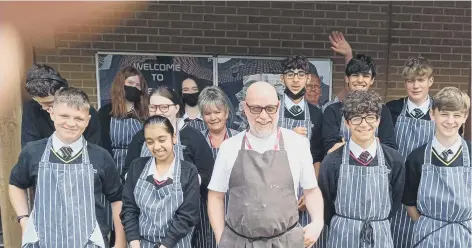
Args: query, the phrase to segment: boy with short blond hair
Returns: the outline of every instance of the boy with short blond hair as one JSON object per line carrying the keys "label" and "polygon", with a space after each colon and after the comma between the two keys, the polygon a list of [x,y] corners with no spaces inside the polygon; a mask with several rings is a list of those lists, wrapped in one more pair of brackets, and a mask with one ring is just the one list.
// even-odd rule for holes
{"label": "boy with short blond hair", "polygon": [[[431,97],[429,95],[429,90],[434,81],[433,74],[433,68],[429,61],[424,57],[418,56],[407,60],[402,73],[403,75],[407,97],[391,101],[386,104],[390,111],[395,128],[395,136],[399,151],[405,159],[412,150],[429,142],[433,139],[434,133],[434,125],[428,113],[432,103]],[[402,207],[391,220],[392,228],[392,234],[395,245],[400,248],[410,248],[411,244],[413,224],[406,211],[406,207]]]}
{"label": "boy with short blond hair", "polygon": [[455,87],[445,87],[434,96],[432,106],[429,112],[431,119],[435,125],[435,134],[432,141],[416,149],[408,156],[405,164],[406,168],[405,187],[402,201],[407,207],[408,214],[414,223],[412,243],[413,247],[472,247],[472,241],[472,187],[471,146],[470,141],[466,141],[458,134],[458,130],[467,120],[470,109],[470,97]]}

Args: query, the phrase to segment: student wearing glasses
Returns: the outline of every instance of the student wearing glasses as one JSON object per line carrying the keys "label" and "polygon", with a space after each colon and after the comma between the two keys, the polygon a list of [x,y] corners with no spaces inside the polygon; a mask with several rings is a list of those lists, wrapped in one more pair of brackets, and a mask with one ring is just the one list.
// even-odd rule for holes
{"label": "student wearing glasses", "polygon": [[326,156],[322,163],[319,178],[319,185],[323,195],[325,220],[329,227],[328,248],[351,247],[377,247],[394,248],[389,219],[400,207],[404,184],[404,171],[403,158],[398,151],[379,142],[375,135],[375,130],[379,126],[382,109],[381,99],[379,95],[373,91],[365,91],[359,90],[349,92],[343,103],[342,111],[346,127],[352,134],[348,142]]}
{"label": "student wearing glasses", "polygon": [[[302,56],[290,56],[283,63],[284,71],[280,78],[284,83],[286,87],[280,103],[279,120],[278,126],[292,130],[305,137],[310,141],[310,151],[313,159],[312,164],[314,165],[316,176],[324,156],[323,145],[321,137],[322,113],[320,109],[306,100],[305,97],[308,82],[311,80],[311,74],[309,74],[309,63],[308,59]],[[305,200],[302,187],[298,187],[299,198],[298,207],[300,212],[299,221],[302,226],[307,226],[311,221],[305,205]],[[322,239],[318,242],[323,243]]]}

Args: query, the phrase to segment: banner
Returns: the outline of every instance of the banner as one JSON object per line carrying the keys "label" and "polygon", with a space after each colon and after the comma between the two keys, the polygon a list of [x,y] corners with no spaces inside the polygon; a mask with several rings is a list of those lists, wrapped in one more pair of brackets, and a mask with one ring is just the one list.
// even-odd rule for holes
{"label": "banner", "polygon": [[110,102],[110,96],[111,86],[115,77],[120,70],[128,66],[132,66],[142,72],[150,90],[159,86],[166,86],[172,88],[180,93],[182,82],[189,75],[196,77],[198,80],[197,84],[201,89],[209,85],[213,85],[213,56],[177,55],[145,54],[111,53],[97,53],[96,57],[97,69],[97,83],[99,103],[99,107],[104,105]]}

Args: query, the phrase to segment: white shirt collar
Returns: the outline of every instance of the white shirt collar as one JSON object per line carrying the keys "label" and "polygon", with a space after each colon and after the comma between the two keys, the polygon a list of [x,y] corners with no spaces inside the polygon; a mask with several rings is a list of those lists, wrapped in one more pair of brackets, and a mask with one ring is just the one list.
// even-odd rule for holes
{"label": "white shirt collar", "polygon": [[[83,138],[82,136],[76,141],[69,145],[67,145],[63,142],[57,137],[56,132],[54,132],[52,136],[52,146],[53,150],[57,153],[59,153],[59,150],[64,146],[68,146],[73,150],[72,155],[73,156],[77,155],[83,148]],[[64,155],[62,154],[61,154],[59,155]]]}
{"label": "white shirt collar", "polygon": [[159,181],[163,181],[169,179],[167,178],[173,179],[175,164],[175,156],[174,159],[171,164],[171,165],[166,173],[162,175],[159,175],[157,172],[156,163],[155,158],[152,158],[151,166],[147,176],[152,175],[153,175],[153,178]]}
{"label": "white shirt collar", "polygon": [[[188,119],[190,119],[189,115],[186,113],[185,113],[182,118],[183,120]],[[199,119],[199,120],[203,121],[203,119],[201,115],[201,113],[199,113],[195,119]]]}
{"label": "white shirt collar", "polygon": [[457,139],[455,143],[452,146],[448,147],[443,146],[437,139],[435,136],[432,141],[432,146],[438,154],[439,155],[441,155],[442,152],[450,148],[453,153],[448,155],[448,159],[450,159],[461,149],[462,141],[461,137],[458,135],[457,134]]}
{"label": "white shirt collar", "polygon": [[373,143],[366,149],[364,149],[356,143],[351,139],[349,141],[349,148],[350,150],[356,158],[359,158],[362,152],[367,151],[369,152],[373,159],[376,155],[377,147],[377,142],[375,139]]}
{"label": "white shirt collar", "polygon": [[287,109],[290,110],[293,106],[298,105],[302,110],[303,111],[305,107],[305,99],[303,98],[300,102],[296,104],[286,95],[285,94],[284,100],[284,104]]}
{"label": "white shirt collar", "polygon": [[425,115],[428,111],[430,106],[430,97],[428,96],[427,100],[422,103],[422,104],[418,106],[409,99],[407,100],[407,104],[408,110],[410,114],[413,114],[413,110],[416,108],[419,108]]}

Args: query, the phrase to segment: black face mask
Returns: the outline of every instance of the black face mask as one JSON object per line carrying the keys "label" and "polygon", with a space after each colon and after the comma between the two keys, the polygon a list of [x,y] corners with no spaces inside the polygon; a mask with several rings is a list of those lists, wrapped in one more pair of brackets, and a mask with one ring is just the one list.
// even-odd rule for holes
{"label": "black face mask", "polygon": [[284,93],[290,98],[294,100],[297,100],[303,97],[306,93],[306,89],[305,87],[300,90],[297,94],[295,94],[288,89],[288,87],[286,87]]}
{"label": "black face mask", "polygon": [[182,97],[183,102],[191,107],[193,107],[197,105],[198,101],[199,93],[201,92],[195,92],[197,93],[192,93],[190,94],[184,93]]}
{"label": "black face mask", "polygon": [[139,102],[140,100],[141,94],[141,90],[138,89],[138,88],[125,85],[124,88],[125,93],[125,97],[128,101],[133,102]]}

